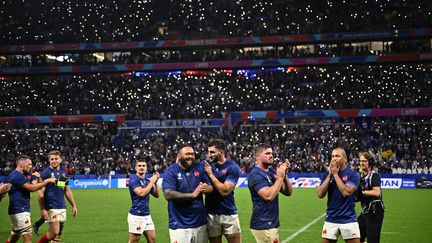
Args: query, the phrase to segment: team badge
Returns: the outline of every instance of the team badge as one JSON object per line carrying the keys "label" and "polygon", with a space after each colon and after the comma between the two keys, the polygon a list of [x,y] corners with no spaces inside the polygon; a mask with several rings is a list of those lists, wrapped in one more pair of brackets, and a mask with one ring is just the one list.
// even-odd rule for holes
{"label": "team badge", "polygon": [[201,176],[200,175],[199,171],[195,170],[194,172],[194,176],[197,177]]}

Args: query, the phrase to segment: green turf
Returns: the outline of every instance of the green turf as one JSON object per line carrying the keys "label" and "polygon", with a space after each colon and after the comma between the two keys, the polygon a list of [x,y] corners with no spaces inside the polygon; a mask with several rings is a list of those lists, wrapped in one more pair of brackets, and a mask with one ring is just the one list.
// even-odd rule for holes
{"label": "green turf", "polygon": [[[130,205],[129,193],[127,189],[82,189],[73,191],[78,204],[79,216],[73,220],[69,212],[62,243],[107,242],[117,243],[127,242],[128,230],[126,218]],[[405,190],[383,190],[386,209],[382,233],[382,242],[407,242],[422,243],[432,242],[432,190],[409,189]],[[314,189],[295,189],[292,198],[280,196],[280,235],[281,241],[292,235],[310,222],[324,213],[326,205],[326,199],[317,199]],[[162,197],[158,199],[151,198],[151,210],[157,233],[158,242],[169,242],[167,223],[167,201]],[[236,189],[236,200],[239,212],[243,234],[243,242],[254,242],[248,227],[251,213],[251,202],[248,189]],[[288,242],[320,242],[320,235],[323,218]],[[10,229],[7,211],[8,198],[6,197],[0,204],[0,242],[4,242]],[[32,221],[36,221],[39,214],[35,198],[37,194],[33,193],[32,198]],[[47,228],[45,224],[40,230],[46,232]],[[36,235],[32,242],[37,242]]]}

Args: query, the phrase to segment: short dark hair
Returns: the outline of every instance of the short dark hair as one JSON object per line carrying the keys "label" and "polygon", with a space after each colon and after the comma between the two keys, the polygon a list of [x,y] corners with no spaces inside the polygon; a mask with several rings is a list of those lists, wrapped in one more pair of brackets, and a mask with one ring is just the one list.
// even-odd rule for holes
{"label": "short dark hair", "polygon": [[61,157],[61,152],[58,150],[53,150],[48,153],[48,158],[52,155],[57,155]]}
{"label": "short dark hair", "polygon": [[225,142],[221,139],[213,139],[208,143],[208,147],[214,147],[219,150],[225,151],[226,149]]}
{"label": "short dark hair", "polygon": [[255,149],[255,156],[262,152],[263,151],[267,149],[272,148],[269,144],[261,143],[257,145]]}
{"label": "short dark hair", "polygon": [[179,154],[181,150],[186,147],[191,147],[192,148],[194,147],[190,144],[182,144],[178,146],[177,154],[178,152]]}
{"label": "short dark hair", "polygon": [[21,161],[26,160],[31,160],[31,157],[26,155],[18,155],[16,158],[16,164],[18,165]]}
{"label": "short dark hair", "polygon": [[375,164],[376,160],[375,155],[369,152],[362,152],[360,155],[364,156],[367,161],[368,161],[369,167],[373,167]]}

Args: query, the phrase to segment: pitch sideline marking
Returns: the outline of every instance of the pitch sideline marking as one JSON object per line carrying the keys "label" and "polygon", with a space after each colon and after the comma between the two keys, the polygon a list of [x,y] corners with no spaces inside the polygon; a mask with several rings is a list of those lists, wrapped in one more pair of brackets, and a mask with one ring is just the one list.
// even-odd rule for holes
{"label": "pitch sideline marking", "polygon": [[287,238],[282,241],[281,243],[286,243],[295,238],[295,237],[303,232],[318,221],[324,216],[325,216],[325,213],[324,213],[306,225],[304,226],[293,234]]}

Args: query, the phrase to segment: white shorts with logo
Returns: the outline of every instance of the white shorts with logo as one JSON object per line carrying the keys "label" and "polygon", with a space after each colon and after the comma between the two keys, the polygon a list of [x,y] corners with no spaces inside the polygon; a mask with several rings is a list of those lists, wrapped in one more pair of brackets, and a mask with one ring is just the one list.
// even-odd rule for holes
{"label": "white shorts with logo", "polygon": [[150,215],[144,216],[139,216],[133,215],[129,213],[128,216],[127,221],[128,219],[129,232],[133,234],[143,234],[144,231],[155,230],[155,227],[152,219]]}
{"label": "white shorts with logo", "polygon": [[32,233],[31,214],[28,212],[22,212],[24,213],[13,214],[15,215],[10,215],[11,225],[12,223],[12,229],[11,234],[16,235],[23,235],[28,233]]}
{"label": "white shorts with logo", "polygon": [[178,229],[172,230],[174,229],[169,229],[170,238],[170,242],[173,243],[206,243],[208,242],[208,238],[207,229],[206,225],[205,225],[194,228]]}
{"label": "white shorts with logo", "polygon": [[278,228],[271,228],[273,229],[260,230],[250,229],[252,234],[254,237],[257,243],[270,243],[279,242],[279,239]]}
{"label": "white shorts with logo", "polygon": [[208,237],[212,237],[229,234],[241,233],[241,231],[239,219],[238,214],[232,215],[222,215],[208,214],[207,217],[207,221]]}
{"label": "white shorts with logo", "polygon": [[345,240],[357,238],[360,238],[360,233],[359,226],[357,222],[348,223],[340,224],[336,223],[324,222],[322,233],[322,238],[334,240],[337,240],[340,235],[342,235],[343,239]]}
{"label": "white shorts with logo", "polygon": [[46,212],[48,212],[48,218],[47,222],[65,222],[67,217],[66,209],[50,209]]}

